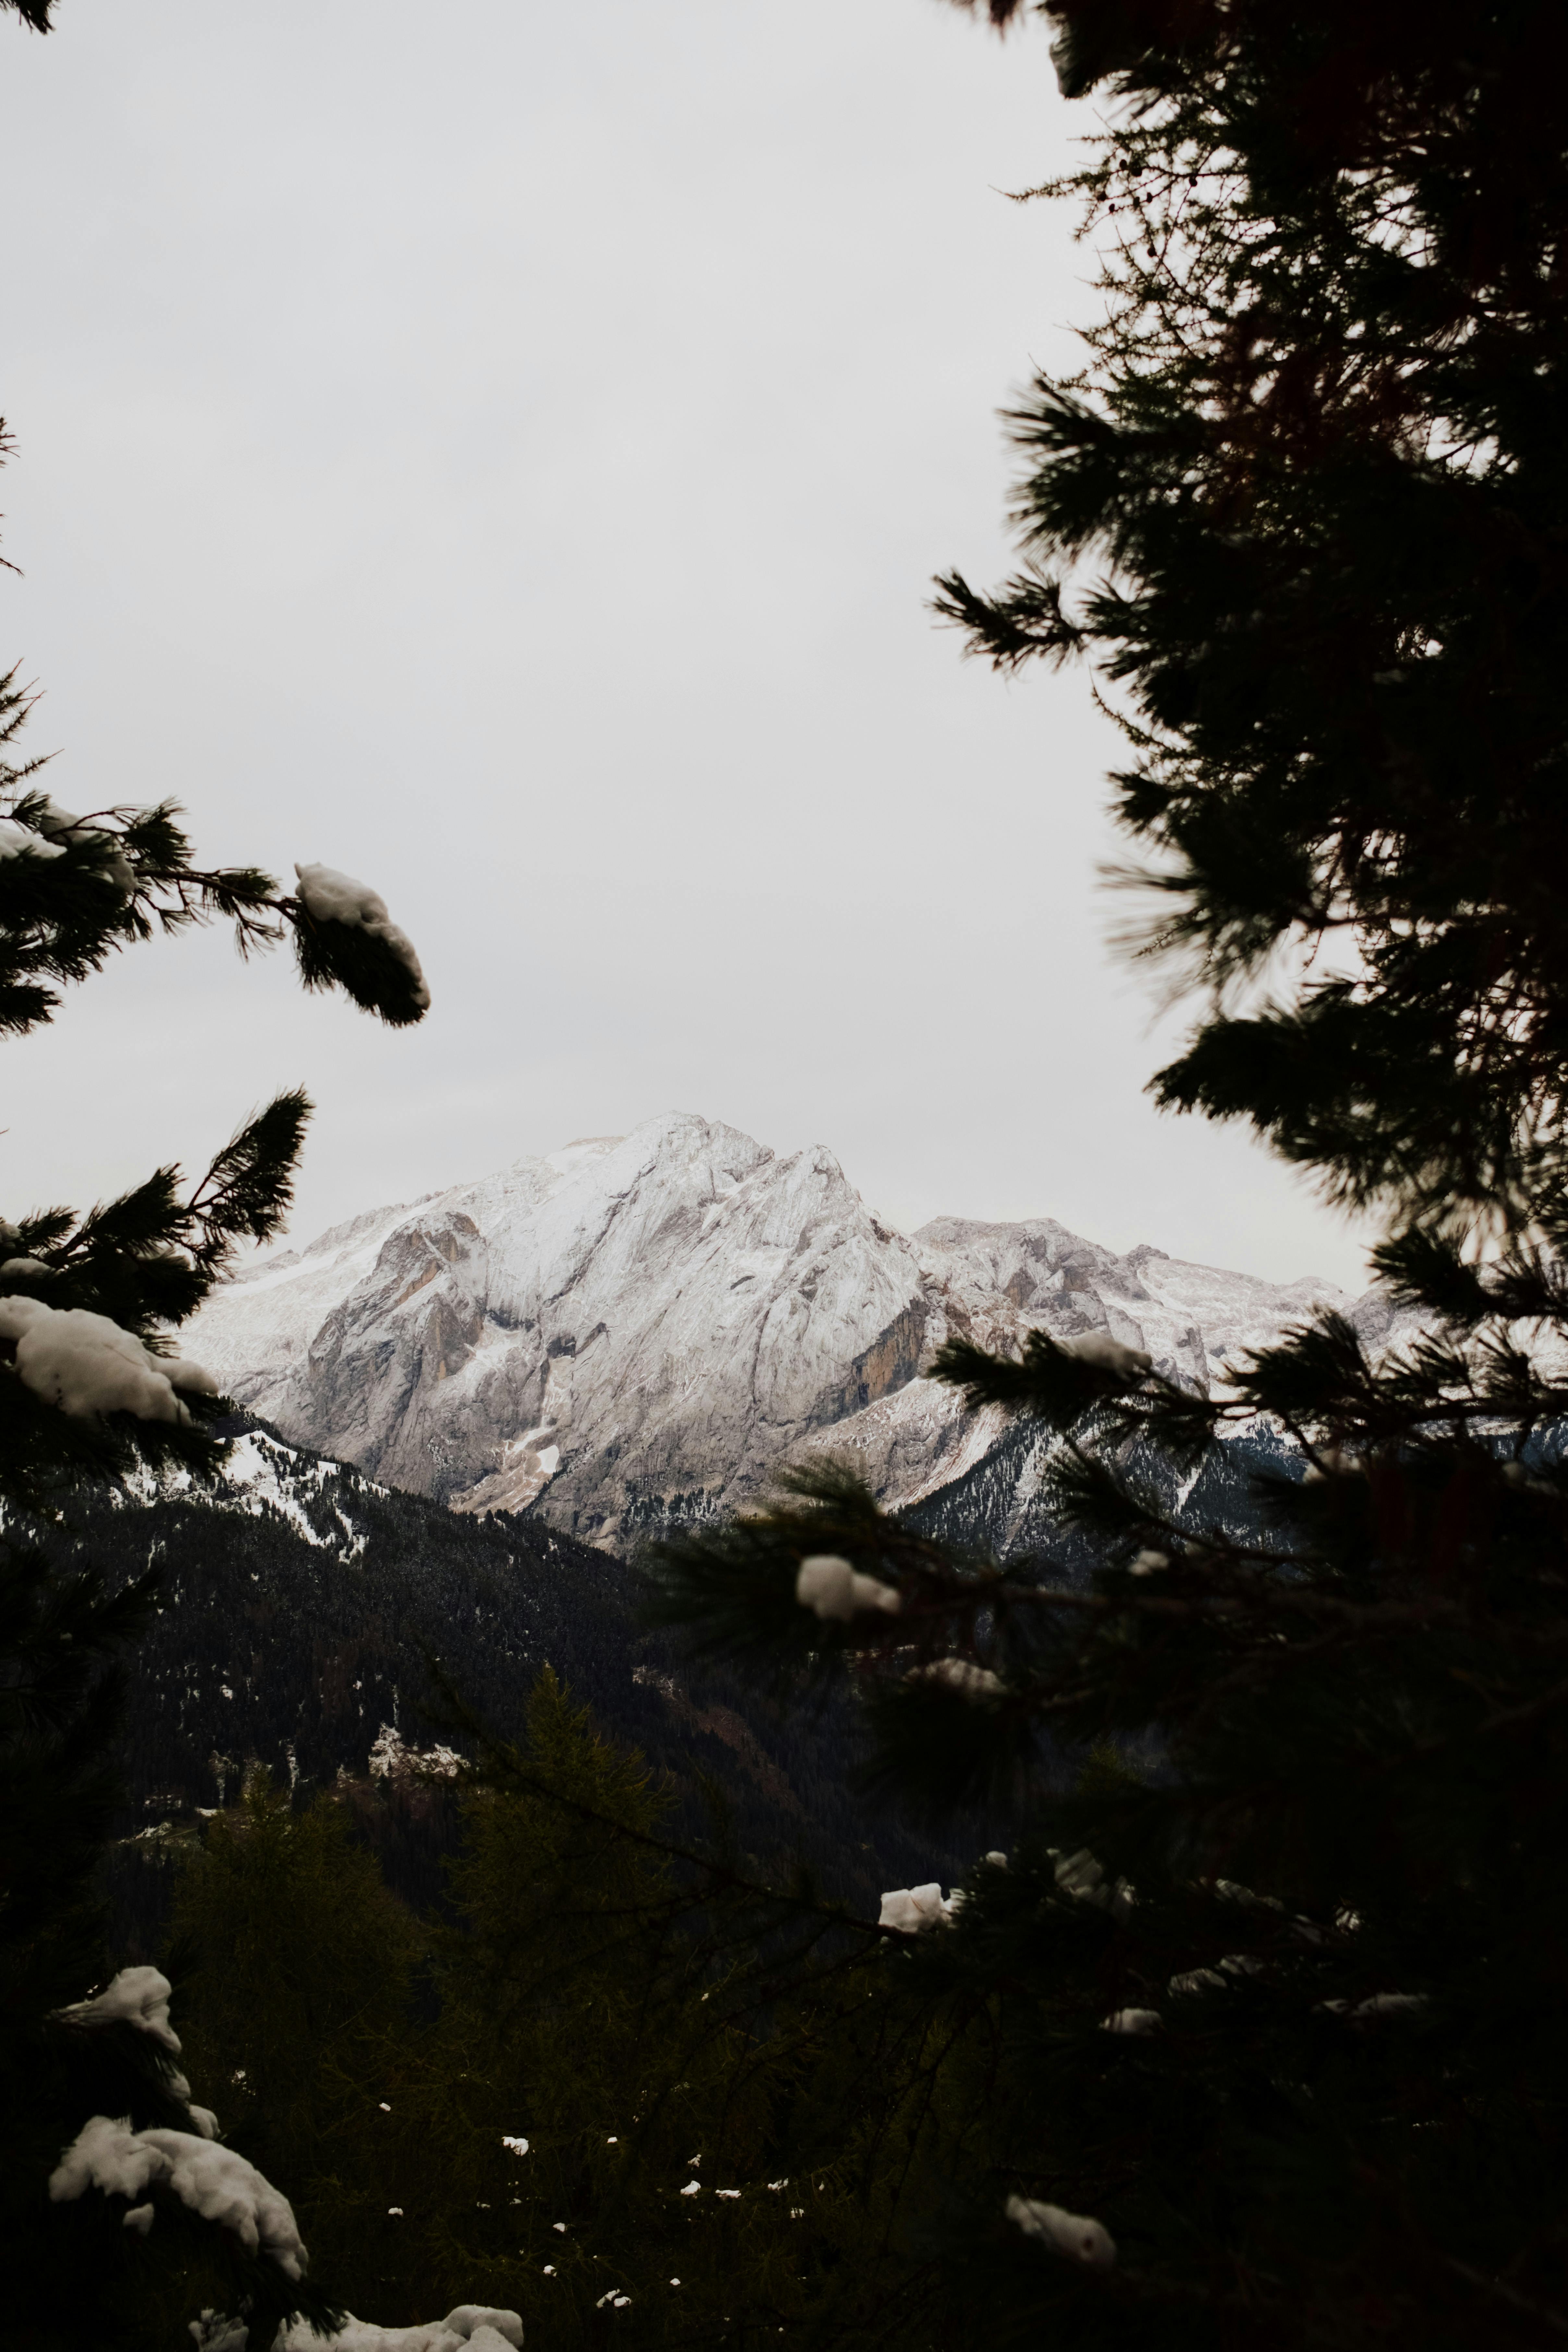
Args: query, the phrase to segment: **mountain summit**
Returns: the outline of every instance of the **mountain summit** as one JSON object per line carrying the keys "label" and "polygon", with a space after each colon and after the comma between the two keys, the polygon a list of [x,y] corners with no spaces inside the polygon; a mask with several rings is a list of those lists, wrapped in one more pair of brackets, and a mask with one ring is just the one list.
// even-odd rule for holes
{"label": "mountain summit", "polygon": [[950,1331],[1003,1347],[1037,1325],[1062,1338],[1097,1328],[1150,1351],[1160,1369],[1203,1389],[1228,1354],[1264,1343],[1320,1304],[1350,1305],[1332,1286],[1309,1279],[1284,1286],[1176,1261],[1146,1244],[1120,1257],[1045,1219],[997,1225],[942,1217],[907,1236],[880,1223],[823,1147],[781,1156],[725,1124],[672,1113],[619,1138],[589,1139],[416,1203],[373,1210],[225,1285],[190,1326],[184,1341],[237,1401],[299,1442],[464,1512],[529,1507],[569,1533],[605,1545],[641,1527],[732,1509],[778,1465],[819,1448],[851,1458],[889,1503],[912,1504],[972,1468],[998,1442],[1000,1428],[921,1373]]}

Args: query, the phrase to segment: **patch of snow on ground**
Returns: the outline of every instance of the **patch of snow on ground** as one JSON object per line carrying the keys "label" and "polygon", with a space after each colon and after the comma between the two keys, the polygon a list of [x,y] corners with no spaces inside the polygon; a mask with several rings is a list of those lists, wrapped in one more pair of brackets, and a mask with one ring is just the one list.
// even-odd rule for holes
{"label": "patch of snow on ground", "polygon": [[[294,1450],[251,1432],[234,1441],[220,1475],[216,1498],[220,1507],[238,1508],[258,1517],[267,1503],[279,1510],[303,1538],[314,1548],[328,1548],[331,1539],[315,1528],[299,1499],[291,1475],[280,1472],[279,1455],[290,1464],[299,1458]],[[345,1532],[352,1537],[354,1531],[344,1521]],[[238,1490],[232,1496],[225,1488]]]}

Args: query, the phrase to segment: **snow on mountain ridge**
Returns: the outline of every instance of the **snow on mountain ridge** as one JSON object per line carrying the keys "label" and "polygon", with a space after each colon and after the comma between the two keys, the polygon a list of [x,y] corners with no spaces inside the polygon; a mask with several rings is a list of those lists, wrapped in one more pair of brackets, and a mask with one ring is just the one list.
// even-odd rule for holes
{"label": "snow on mountain ridge", "polygon": [[855,1460],[889,1501],[910,1502],[978,1461],[1000,1431],[921,1372],[950,1332],[1007,1347],[1036,1325],[1063,1337],[1095,1328],[1149,1349],[1162,1368],[1201,1387],[1237,1349],[1263,1344],[1316,1304],[1349,1305],[1331,1286],[1308,1280],[1285,1286],[1172,1260],[1148,1244],[1121,1258],[1047,1218],[1004,1225],[942,1217],[905,1236],[874,1216],[822,1146],[782,1156],[723,1124],[673,1113],[617,1138],[590,1138],[412,1205],[369,1212],[219,1290],[184,1341],[239,1401],[301,1444],[341,1455],[383,1480],[477,1511],[537,1506],[552,1523],[601,1544],[659,1520],[731,1509],[784,1461],[825,1449]]}

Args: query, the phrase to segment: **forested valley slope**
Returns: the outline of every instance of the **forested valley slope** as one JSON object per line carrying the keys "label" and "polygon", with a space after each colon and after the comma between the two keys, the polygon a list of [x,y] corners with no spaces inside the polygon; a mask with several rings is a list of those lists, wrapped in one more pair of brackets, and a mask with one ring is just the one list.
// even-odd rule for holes
{"label": "forested valley slope", "polygon": [[151,1471],[115,1492],[76,1489],[60,1528],[34,1530],[68,1567],[97,1566],[115,1585],[152,1566],[161,1579],[157,1612],[130,1678],[121,1759],[129,1804],[117,1827],[116,1899],[126,1949],[152,1958],[167,1908],[170,1870],[207,1811],[231,1801],[258,1766],[280,1786],[340,1789],[395,1889],[422,1909],[439,1901],[456,1821],[443,1780],[420,1766],[441,1748],[471,1749],[453,1705],[500,1738],[519,1737],[530,1693],[547,1666],[618,1742],[637,1748],[676,1796],[669,1833],[708,1849],[720,1831],[762,1875],[784,1875],[803,1858],[835,1895],[872,1914],[882,1885],[957,1872],[969,1861],[856,1795],[853,1767],[861,1741],[850,1696],[796,1717],[718,1669],[692,1670],[674,1643],[639,1625],[628,1566],[528,1517],[460,1516],[287,1444],[247,1416],[237,1417],[226,1466],[212,1479]]}

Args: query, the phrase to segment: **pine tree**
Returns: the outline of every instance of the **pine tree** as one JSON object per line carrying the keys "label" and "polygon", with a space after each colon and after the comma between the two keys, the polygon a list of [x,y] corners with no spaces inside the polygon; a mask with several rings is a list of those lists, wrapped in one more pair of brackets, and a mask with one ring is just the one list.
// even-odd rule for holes
{"label": "pine tree", "polygon": [[[1188,1047],[1154,1082],[1168,1107],[1245,1119],[1336,1198],[1387,1215],[1377,1263],[1397,1344],[1377,1360],[1348,1320],[1326,1315],[1196,1394],[1108,1332],[1032,1337],[1017,1361],[951,1343],[938,1375],[1040,1427],[1061,1547],[1004,1561],[931,1543],[843,1475],[802,1475],[749,1521],[664,1548],[658,1607],[718,1649],[812,1680],[852,1670],[874,1735],[868,1780],[934,1808],[982,1801],[1009,1822],[1007,1865],[977,1869],[957,1914],[897,1904],[933,1983],[990,2004],[1001,2046],[988,2196],[952,2222],[922,2311],[924,2340],[1114,2347],[1543,2347],[1568,2333],[1568,2057],[1560,1990],[1568,1783],[1565,1168],[1563,927],[1553,879],[1563,821],[1563,724],[1568,18],[1559,7],[1315,0],[1051,0],[1059,78],[1106,114],[1085,168],[1037,194],[1080,202],[1103,258],[1104,316],[1076,380],[1037,383],[1015,413],[1026,567],[994,596],[947,578],[941,606],[997,667],[1082,657],[1132,751],[1114,787],[1156,913],[1133,941],[1199,1003]],[[1289,1441],[1287,1467],[1246,1475],[1245,1438],[1261,1422]]]}
{"label": "pine tree", "polygon": [[[127,1654],[157,1598],[151,1575],[113,1592],[90,1570],[63,1580],[23,1538],[29,1517],[61,1517],[80,1486],[171,1463],[208,1470],[221,1458],[215,1381],[176,1354],[169,1330],[192,1314],[244,1240],[267,1240],[283,1223],[310,1105],[296,1090],[246,1121],[194,1186],[171,1163],[118,1199],[81,1213],[50,1206],[0,1225],[0,2201],[19,2252],[5,2267],[5,2340],[62,2348],[134,2341],[135,2316],[160,2279],[195,2262],[221,2285],[223,2307],[268,2322],[294,2313],[326,2319],[334,2306],[301,2274],[270,2189],[220,2146],[211,2116],[192,2104],[163,1978],[149,1969],[110,1976],[100,1870],[118,1798],[110,1759]],[[305,866],[291,895],[258,869],[197,866],[174,803],[66,811],[41,788],[45,759],[25,757],[18,741],[34,700],[14,667],[0,682],[0,1031],[22,1035],[51,1019],[64,985],[84,982],[135,940],[226,919],[245,954],[292,935],[303,984],[337,987],[394,1025],[418,1020],[428,1000],[415,952],[374,894],[320,866]],[[118,2122],[164,2138],[110,2144]],[[207,2191],[226,2160],[224,2221]],[[47,8],[21,9],[34,30],[47,30]]]}

